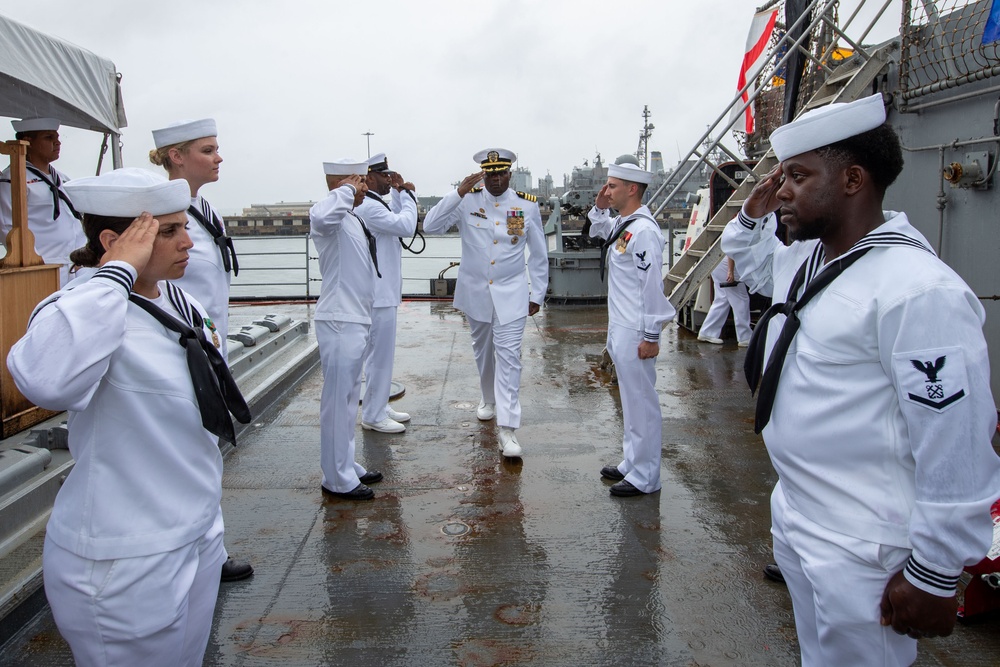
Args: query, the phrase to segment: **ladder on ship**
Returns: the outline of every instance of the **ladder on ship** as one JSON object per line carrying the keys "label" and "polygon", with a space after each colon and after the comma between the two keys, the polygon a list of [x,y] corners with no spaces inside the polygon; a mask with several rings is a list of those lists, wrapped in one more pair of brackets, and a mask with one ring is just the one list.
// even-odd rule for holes
{"label": "ladder on ship", "polygon": [[[674,263],[664,279],[664,289],[672,305],[678,310],[694,297],[700,285],[723,258],[720,241],[725,226],[737,214],[756,182],[778,163],[770,147],[753,169],[721,143],[723,135],[732,128],[733,123],[728,121],[730,108],[742,103],[741,115],[763,90],[763,85],[744,103],[741,96],[753,82],[749,82],[714,124],[705,133],[681,164],[696,156],[698,160],[678,182],[654,213],[654,217],[658,216],[684,184],[705,164],[734,187],[735,191],[708,222],[700,234]],[[870,53],[844,33],[857,14],[857,9],[842,29],[830,17],[838,0],[814,0],[772,49],[769,57],[773,62],[775,54],[786,48],[785,54],[774,67],[779,68],[788,60],[793,50],[798,49],[813,63],[827,72],[827,78],[799,113],[837,102],[849,102],[876,91],[877,79],[887,66],[890,54],[899,47],[897,41],[890,42]],[[834,47],[835,41],[819,59],[801,46],[804,40],[820,23],[825,23],[837,36],[854,49],[854,55],[833,70],[823,61]],[[729,156],[748,176],[741,182],[736,182],[719,170],[708,157],[717,149]],[[857,41],[861,42],[890,4],[887,0]],[[804,23],[803,35],[793,40],[790,36]],[[665,184],[650,197],[653,202],[665,188]],[[721,126],[717,140],[711,141],[710,137]]]}

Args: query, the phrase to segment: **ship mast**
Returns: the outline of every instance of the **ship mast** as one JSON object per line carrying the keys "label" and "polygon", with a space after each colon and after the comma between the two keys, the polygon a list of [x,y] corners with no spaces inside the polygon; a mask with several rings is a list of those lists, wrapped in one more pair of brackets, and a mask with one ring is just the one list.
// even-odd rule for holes
{"label": "ship mast", "polygon": [[643,170],[648,170],[648,141],[655,126],[648,121],[651,115],[647,105],[645,105],[642,114],[644,121],[643,129],[640,135],[637,150],[635,154],[636,158],[638,159]]}

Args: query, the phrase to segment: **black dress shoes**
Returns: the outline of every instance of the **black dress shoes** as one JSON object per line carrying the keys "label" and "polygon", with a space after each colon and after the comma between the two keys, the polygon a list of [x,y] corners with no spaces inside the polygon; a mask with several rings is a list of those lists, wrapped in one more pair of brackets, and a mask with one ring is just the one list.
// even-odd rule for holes
{"label": "black dress shoes", "polygon": [[323,493],[342,499],[353,500],[369,500],[375,497],[374,491],[362,483],[349,492],[337,492],[330,490],[325,487],[321,486]]}
{"label": "black dress shoes", "polygon": [[610,490],[611,495],[625,497],[644,495],[643,492],[629,482],[623,479],[623,480],[611,486],[609,490]]}
{"label": "black dress shoes", "polygon": [[230,582],[245,579],[253,575],[254,570],[249,562],[235,560],[230,556],[223,564],[221,572],[221,582]]}
{"label": "black dress shoes", "polygon": [[620,472],[616,466],[610,465],[603,467],[600,472],[602,478],[618,481],[623,480],[625,476]]}
{"label": "black dress shoes", "polygon": [[769,563],[764,566],[763,571],[765,577],[770,580],[779,583],[784,584],[786,583],[778,565],[774,563]]}
{"label": "black dress shoes", "polygon": [[359,481],[363,484],[372,484],[380,482],[383,478],[383,474],[378,471],[371,470],[360,476]]}

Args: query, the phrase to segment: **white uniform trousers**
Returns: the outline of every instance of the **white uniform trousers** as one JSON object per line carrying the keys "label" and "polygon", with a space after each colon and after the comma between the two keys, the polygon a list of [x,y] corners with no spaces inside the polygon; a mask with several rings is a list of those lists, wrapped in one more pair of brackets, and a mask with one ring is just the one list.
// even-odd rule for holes
{"label": "white uniform trousers", "polygon": [[365,391],[362,402],[362,421],[372,424],[382,421],[387,415],[386,409],[390,398],[396,334],[397,306],[373,308],[368,342],[365,352],[364,372],[365,382]]}
{"label": "white uniform trousers", "polygon": [[823,528],[789,506],[779,482],[771,496],[773,546],[775,559],[784,577],[791,596],[803,667],[838,665],[892,667],[911,665],[916,659],[917,641],[880,625],[880,602],[889,578],[905,566],[911,550],[864,541]]}
{"label": "white uniform trousers", "polygon": [[656,379],[655,358],[640,360],[638,356],[638,347],[642,339],[642,332],[613,324],[608,325],[607,349],[616,367],[624,422],[623,452],[625,458],[618,466],[618,470],[625,475],[626,480],[644,493],[653,493],[661,488],[660,471],[662,440],[662,415],[655,385]]}
{"label": "white uniform trousers", "polygon": [[700,336],[711,338],[720,338],[722,330],[727,318],[730,307],[732,308],[738,341],[749,341],[752,334],[750,326],[750,298],[746,285],[741,282],[731,287],[720,287],[720,282],[724,282],[728,276],[727,263],[725,259],[712,273],[715,296],[699,332]]}
{"label": "white uniform trousers", "polygon": [[521,346],[526,320],[526,316],[505,324],[499,324],[495,309],[492,322],[481,322],[467,317],[471,332],[474,355],[479,372],[482,396],[485,403],[496,403],[496,424],[502,427],[519,428],[521,419],[521,408],[519,400],[519,390],[521,370]]}
{"label": "white uniform trousers", "polygon": [[224,526],[221,508],[213,524],[204,536],[173,551],[146,556],[108,560],[95,560],[84,558],[64,549],[46,537],[43,554],[44,588],[58,629],[69,644],[77,666],[170,667],[202,665],[210,634],[220,581],[221,567],[225,559],[223,544]]}
{"label": "white uniform trousers", "polygon": [[349,492],[360,484],[359,476],[366,474],[365,468],[355,462],[355,435],[364,351],[367,344],[369,325],[331,320],[314,320],[323,373],[323,387],[321,395],[320,420],[321,467],[323,472],[322,485],[334,492]]}

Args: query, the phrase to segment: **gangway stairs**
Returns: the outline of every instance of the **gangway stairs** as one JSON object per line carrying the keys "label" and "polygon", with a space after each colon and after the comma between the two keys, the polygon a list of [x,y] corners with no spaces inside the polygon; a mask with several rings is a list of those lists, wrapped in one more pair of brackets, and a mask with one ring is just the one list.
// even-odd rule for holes
{"label": "gangway stairs", "polygon": [[[752,169],[736,156],[721,145],[721,136],[704,151],[698,149],[728,114],[728,110],[699,141],[689,155],[699,156],[699,161],[709,165],[717,175],[727,179],[736,189],[708,222],[700,234],[670,268],[664,279],[664,290],[673,306],[679,310],[695,296],[698,288],[724,256],[719,241],[726,225],[736,215],[755,184],[778,163],[770,148]],[[870,53],[850,39],[839,29],[834,31],[854,48],[854,55],[832,70],[826,64],[807,54],[816,65],[830,72],[823,83],[800,111],[800,113],[836,102],[849,102],[874,93],[880,89],[879,78],[886,70],[892,54],[900,49],[899,39],[895,39],[874,48]],[[742,166],[748,175],[740,184],[733,181],[707,159],[717,147]],[[812,4],[818,9],[810,29],[823,20],[824,0],[818,0]],[[697,165],[676,185],[675,193],[696,169]],[[658,215],[672,197],[673,191],[653,215]],[[789,50],[799,47],[801,39],[790,44]],[[737,97],[733,104],[739,104],[741,100]],[[653,200],[659,195],[659,191],[653,195]]]}

